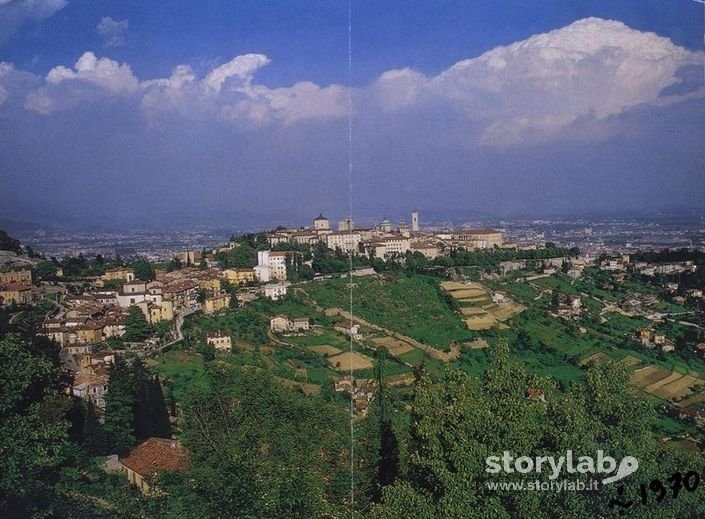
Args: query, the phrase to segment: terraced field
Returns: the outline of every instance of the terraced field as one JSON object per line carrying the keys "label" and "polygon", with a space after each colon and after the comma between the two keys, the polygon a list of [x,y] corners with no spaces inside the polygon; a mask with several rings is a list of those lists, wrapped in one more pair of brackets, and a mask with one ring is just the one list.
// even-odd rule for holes
{"label": "terraced field", "polygon": [[[683,374],[678,372],[652,366],[648,366],[643,368],[635,370],[632,375],[631,382],[642,390],[661,399],[679,401],[692,394],[694,387],[705,385],[705,380],[696,376],[689,374]],[[685,404],[686,400],[681,403]],[[690,405],[691,401],[686,404]]]}
{"label": "terraced field", "polygon": [[[633,369],[630,378],[631,384],[641,390],[662,400],[675,401],[684,407],[705,401],[705,393],[693,394],[694,389],[700,386],[705,387],[705,380],[694,373],[687,374],[653,365],[642,365],[642,360],[632,355],[627,355],[618,362]],[[581,366],[603,362],[610,360],[609,356],[603,353],[598,353],[584,359],[580,362]]]}
{"label": "terraced field", "polygon": [[368,369],[373,367],[373,363],[372,359],[364,355],[359,354],[357,353],[345,352],[328,358],[328,363],[335,369],[340,371]]}
{"label": "terraced field", "polygon": [[441,288],[452,296],[460,306],[459,310],[468,329],[475,331],[489,330],[493,328],[502,329],[509,328],[502,323],[526,309],[523,305],[510,301],[499,304],[494,303],[487,289],[481,284],[474,282],[466,283],[447,281],[441,283]]}
{"label": "terraced field", "polygon": [[668,400],[678,400],[692,392],[692,387],[702,382],[701,380],[691,375],[685,375],[669,384],[662,386],[655,394],[661,398]]}
{"label": "terraced field", "polygon": [[392,356],[399,356],[410,351],[414,349],[410,344],[404,341],[388,336],[373,338],[372,342],[378,346],[382,346],[386,348]]}
{"label": "terraced field", "polygon": [[647,366],[647,367],[637,370],[632,374],[631,381],[633,384],[641,388],[645,388],[650,385],[669,376],[672,372],[671,371],[653,366]]}

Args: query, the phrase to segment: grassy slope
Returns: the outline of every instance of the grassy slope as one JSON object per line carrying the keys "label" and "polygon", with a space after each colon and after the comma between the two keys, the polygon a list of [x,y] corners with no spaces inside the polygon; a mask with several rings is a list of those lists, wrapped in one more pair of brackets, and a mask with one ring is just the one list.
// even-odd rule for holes
{"label": "grassy slope", "polygon": [[[364,319],[385,328],[405,334],[419,341],[438,348],[445,348],[454,340],[464,341],[472,339],[475,335],[466,329],[459,317],[443,300],[439,291],[437,279],[425,276],[397,276],[356,278],[353,294],[353,312]],[[346,279],[333,279],[309,284],[306,288],[307,293],[320,304],[326,307],[348,308],[349,302],[349,293]]]}
{"label": "grassy slope", "polygon": [[205,385],[204,366],[203,358],[200,355],[179,350],[171,350],[160,357],[157,364],[151,368],[162,377],[166,377],[172,384],[174,395],[177,401],[181,401],[187,388],[194,385]]}

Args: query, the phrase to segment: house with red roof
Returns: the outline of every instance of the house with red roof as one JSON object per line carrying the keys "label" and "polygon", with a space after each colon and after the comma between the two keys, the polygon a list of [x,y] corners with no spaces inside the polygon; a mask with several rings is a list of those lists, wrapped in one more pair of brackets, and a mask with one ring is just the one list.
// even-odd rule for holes
{"label": "house with red roof", "polygon": [[154,493],[154,488],[160,474],[164,472],[185,472],[189,470],[188,457],[186,451],[177,440],[163,438],[151,437],[136,447],[124,458],[120,459],[121,469],[125,471],[129,482],[137,487],[144,494]]}

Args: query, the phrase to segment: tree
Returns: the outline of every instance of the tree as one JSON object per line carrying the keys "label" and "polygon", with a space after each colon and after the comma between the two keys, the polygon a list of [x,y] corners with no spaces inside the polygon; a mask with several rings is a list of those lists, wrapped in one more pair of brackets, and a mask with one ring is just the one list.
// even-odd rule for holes
{"label": "tree", "polygon": [[134,382],[130,367],[122,357],[117,357],[109,369],[109,387],[105,400],[106,404],[104,426],[109,450],[122,455],[129,451],[135,444],[134,424],[135,392]]}
{"label": "tree", "polygon": [[132,379],[134,391],[134,436],[138,442],[151,437],[171,437],[171,428],[169,420],[169,416],[161,387],[158,378],[150,375],[139,358],[134,358],[132,365]]}
{"label": "tree", "polygon": [[391,390],[385,380],[385,367],[388,357],[388,350],[381,346],[376,353],[375,375],[378,385],[377,403],[376,407],[380,441],[379,448],[379,457],[377,475],[377,485],[379,490],[394,483],[399,473],[399,448],[395,432],[393,428],[391,415],[393,408],[390,394]]}
{"label": "tree", "polygon": [[178,486],[175,490],[165,489],[172,496],[179,495],[185,516],[317,517],[336,516],[346,509],[344,505],[349,491],[348,419],[344,409],[315,397],[308,397],[279,385],[266,372],[242,371],[215,361],[207,367],[208,386],[204,388],[195,387],[190,390],[184,403],[182,440],[189,451],[191,460],[190,485]]}
{"label": "tree", "polygon": [[76,400],[73,405],[77,412],[74,418],[74,427],[76,430],[76,435],[71,439],[83,447],[89,455],[96,456],[106,454],[108,451],[104,432],[98,418],[94,404],[90,401]]}
{"label": "tree", "polygon": [[51,261],[41,261],[35,265],[33,269],[36,279],[43,280],[50,279],[54,277],[56,273],[57,269],[57,265]]}
{"label": "tree", "polygon": [[175,258],[166,263],[166,271],[168,272],[172,272],[176,270],[180,270],[182,268],[182,264],[179,258]]}
{"label": "tree", "polygon": [[134,272],[136,278],[142,281],[148,282],[153,280],[155,275],[154,270],[151,264],[148,260],[144,259],[137,259],[132,265]]}
{"label": "tree", "polygon": [[211,362],[216,359],[215,352],[215,346],[212,344],[202,343],[197,346],[197,352],[203,356],[204,362]]}
{"label": "tree", "polygon": [[58,479],[60,466],[67,462],[69,454],[68,434],[70,425],[66,417],[70,402],[61,392],[62,387],[61,370],[57,362],[47,355],[31,340],[12,334],[0,341],[0,516],[30,516],[41,511],[50,511],[54,505],[53,487]]}
{"label": "tree", "polygon": [[[609,500],[616,496],[619,485],[603,487],[597,492],[544,492],[539,500],[533,492],[495,492],[488,490],[487,481],[499,481],[485,471],[485,458],[508,451],[517,455],[542,455],[565,456],[570,449],[576,459],[584,455],[594,457],[599,449],[618,460],[629,454],[639,459],[639,472],[624,482],[634,499],[639,499],[638,485],[657,477],[664,481],[675,472],[702,466],[704,456],[662,446],[649,430],[655,413],[649,403],[628,391],[629,369],[617,363],[602,363],[588,370],[585,383],[573,383],[565,394],[558,392],[550,380],[535,377],[510,358],[508,345],[501,342],[490,350],[492,362],[480,380],[456,369],[448,369],[443,380],[435,382],[422,373],[415,384],[409,435],[406,440],[409,452],[407,473],[383,491],[382,502],[373,508],[372,517],[404,517],[410,506],[414,506],[414,513],[426,517],[467,517],[467,510],[483,510],[487,517],[592,517],[610,514]],[[705,498],[699,492],[680,495],[678,500],[662,501],[656,509],[639,508],[639,517],[690,517],[705,504]],[[529,388],[543,391],[548,402],[536,401],[525,397]],[[501,481],[524,481],[522,473],[501,473]],[[547,481],[547,474],[531,472],[530,480]],[[571,478],[587,482],[593,474],[571,474]]]}
{"label": "tree", "polygon": [[139,342],[144,340],[150,336],[151,332],[151,328],[141,309],[137,306],[131,306],[128,311],[128,315],[125,322],[125,333],[122,337],[124,341],[131,342]]}
{"label": "tree", "polygon": [[87,270],[89,265],[82,253],[77,257],[71,257],[64,260],[62,265],[64,276],[69,277],[80,277],[84,275]]}
{"label": "tree", "polygon": [[[149,401],[149,407],[151,410],[151,436],[166,438],[171,437],[172,433],[170,418],[170,413],[164,395],[161,382],[158,376],[154,375],[147,383],[147,393]],[[175,402],[170,402],[170,406],[175,409]]]}
{"label": "tree", "polygon": [[21,251],[20,241],[11,237],[4,230],[0,230],[0,250],[14,252],[19,255]]}

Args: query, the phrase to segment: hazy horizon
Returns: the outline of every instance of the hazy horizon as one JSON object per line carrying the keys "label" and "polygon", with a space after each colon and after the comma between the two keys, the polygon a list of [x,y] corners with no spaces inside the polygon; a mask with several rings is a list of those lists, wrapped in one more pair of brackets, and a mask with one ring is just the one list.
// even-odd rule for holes
{"label": "hazy horizon", "polygon": [[354,2],[352,22],[352,72],[348,78],[347,3],[221,3],[203,11],[187,5],[168,13],[156,5],[53,1],[3,3],[0,13],[0,217],[43,224],[115,226],[236,223],[253,226],[260,219],[301,222],[321,212],[338,218],[348,214],[348,95],[352,101],[353,217],[395,219],[417,206],[426,214],[465,214],[478,218],[536,216],[684,213],[705,211],[705,86],[703,82],[703,6],[696,3],[625,2],[621,4],[538,1],[530,7],[512,0],[483,6],[450,1],[435,10],[404,9],[401,3]]}

